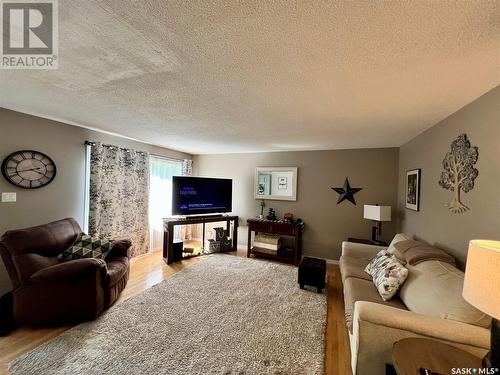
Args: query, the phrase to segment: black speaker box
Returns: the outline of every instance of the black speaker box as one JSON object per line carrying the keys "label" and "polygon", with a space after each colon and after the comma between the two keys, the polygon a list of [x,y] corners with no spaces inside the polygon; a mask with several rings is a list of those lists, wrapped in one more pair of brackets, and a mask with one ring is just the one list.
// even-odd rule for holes
{"label": "black speaker box", "polygon": [[173,262],[177,262],[182,260],[183,246],[183,241],[178,241],[173,243]]}

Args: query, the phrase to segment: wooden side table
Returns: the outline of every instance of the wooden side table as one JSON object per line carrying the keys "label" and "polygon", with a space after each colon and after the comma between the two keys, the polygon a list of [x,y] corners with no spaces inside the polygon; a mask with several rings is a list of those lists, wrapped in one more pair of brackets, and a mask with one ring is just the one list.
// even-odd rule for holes
{"label": "wooden side table", "polygon": [[430,369],[433,372],[445,375],[452,374],[452,368],[482,368],[482,360],[467,352],[439,341],[429,339],[417,338],[408,338],[396,342],[393,347],[392,356],[395,369],[398,375],[418,375],[420,368]]}

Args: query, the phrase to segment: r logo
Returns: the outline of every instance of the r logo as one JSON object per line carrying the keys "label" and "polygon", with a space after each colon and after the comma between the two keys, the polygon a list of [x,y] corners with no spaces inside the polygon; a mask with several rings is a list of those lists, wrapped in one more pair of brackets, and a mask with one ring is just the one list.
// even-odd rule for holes
{"label": "r logo", "polygon": [[1,22],[1,53],[0,68],[5,69],[58,69],[58,29],[57,0],[0,0]]}
{"label": "r logo", "polygon": [[3,15],[3,55],[22,54],[38,55],[45,54],[51,55],[53,52],[53,3],[26,3],[4,2],[2,11]]}

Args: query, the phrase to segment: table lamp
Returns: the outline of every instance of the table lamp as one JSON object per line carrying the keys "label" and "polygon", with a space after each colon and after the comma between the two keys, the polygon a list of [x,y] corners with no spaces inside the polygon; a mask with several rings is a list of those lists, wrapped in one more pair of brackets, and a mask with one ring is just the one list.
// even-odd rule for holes
{"label": "table lamp", "polygon": [[380,240],[382,221],[391,221],[391,206],[368,205],[364,205],[364,213],[363,217],[366,219],[374,220],[376,225],[372,229],[372,241],[378,241]]}
{"label": "table lamp", "polygon": [[463,291],[463,297],[471,304],[480,310],[492,317],[491,332],[491,348],[489,353],[483,360],[483,366],[489,368],[493,367],[500,368],[500,259],[500,241],[484,240],[472,240],[469,244]]}

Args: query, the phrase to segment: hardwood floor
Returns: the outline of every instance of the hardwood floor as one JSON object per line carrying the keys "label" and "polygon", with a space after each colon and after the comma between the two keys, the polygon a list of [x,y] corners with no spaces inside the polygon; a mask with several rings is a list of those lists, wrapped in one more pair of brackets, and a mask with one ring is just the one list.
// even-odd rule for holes
{"label": "hardwood floor", "polygon": [[[327,269],[328,276],[327,293],[327,322],[325,346],[325,375],[351,375],[350,362],[349,340],[344,319],[344,308],[342,286],[338,265],[328,264]],[[161,252],[154,252],[132,260],[130,278],[126,288],[117,303],[133,296],[168,278],[177,272],[199,261],[203,261],[204,257],[193,258],[171,265],[166,265],[163,261]],[[40,328],[24,327],[16,330],[5,337],[0,338],[0,374],[8,374],[8,363],[20,355],[48,341],[71,327],[67,326],[54,328]],[[246,256],[246,252],[240,251],[232,253],[238,256]]]}

